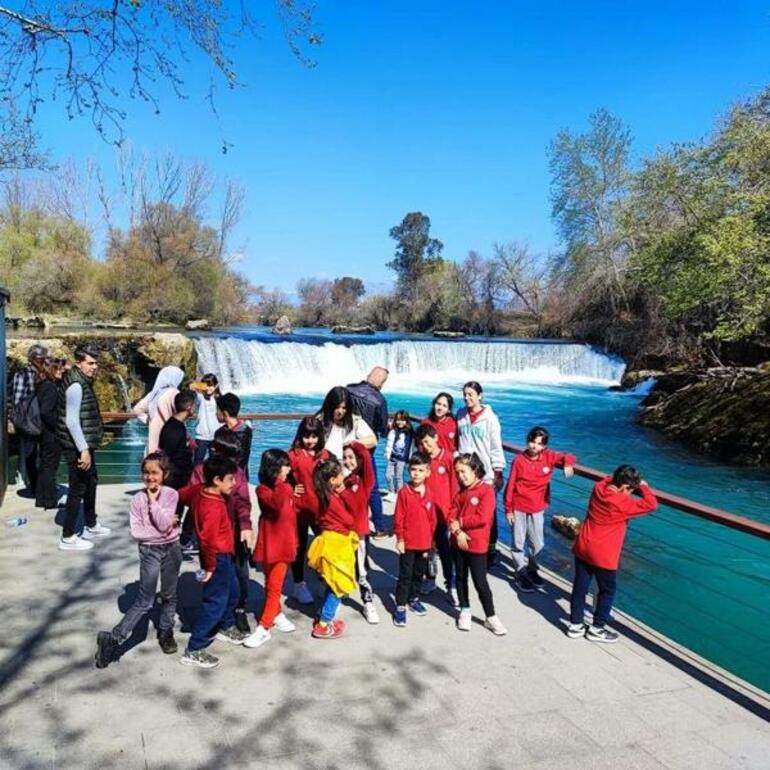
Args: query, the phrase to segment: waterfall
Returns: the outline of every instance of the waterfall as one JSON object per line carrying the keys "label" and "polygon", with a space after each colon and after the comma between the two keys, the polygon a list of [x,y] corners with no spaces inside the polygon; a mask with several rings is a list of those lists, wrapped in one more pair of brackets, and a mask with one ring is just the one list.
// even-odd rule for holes
{"label": "waterfall", "polygon": [[120,374],[116,374],[116,377],[123,401],[123,407],[127,412],[131,410],[132,405],[126,382]]}
{"label": "waterfall", "polygon": [[213,372],[218,376],[222,390],[244,393],[281,393],[288,394],[321,393],[333,386],[361,380],[374,365],[382,365],[390,370],[389,387],[409,392],[460,384],[471,379],[485,383],[527,382],[556,384],[582,383],[608,386],[619,382],[625,368],[622,360],[602,353],[587,345],[564,343],[501,341],[487,342],[400,340],[374,343],[344,344],[333,342],[318,344],[291,341],[273,342],[226,337],[209,336],[195,339],[200,373]]}

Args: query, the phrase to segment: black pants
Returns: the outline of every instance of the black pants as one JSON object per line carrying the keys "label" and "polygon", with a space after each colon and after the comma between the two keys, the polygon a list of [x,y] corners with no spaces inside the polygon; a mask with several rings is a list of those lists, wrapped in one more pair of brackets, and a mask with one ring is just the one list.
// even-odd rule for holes
{"label": "black pants", "polygon": [[297,556],[292,565],[292,575],[295,586],[300,583],[305,581],[305,564],[309,535],[309,526],[300,513],[297,518],[298,547]]}
{"label": "black pants", "polygon": [[494,605],[491,590],[488,583],[487,574],[487,553],[480,554],[472,553],[455,548],[453,549],[455,564],[456,585],[460,609],[470,608],[468,584],[469,573],[480,600],[486,617],[495,615]]}
{"label": "black pants", "polygon": [[69,486],[66,503],[62,537],[69,537],[75,534],[79,510],[82,501],[86,526],[91,527],[95,526],[97,521],[95,506],[98,477],[94,449],[89,449],[91,464],[88,470],[84,470],[78,467],[79,453],[75,451],[66,451],[65,457],[69,470]]}
{"label": "black pants", "polygon": [[53,431],[44,428],[40,438],[38,474],[36,493],[36,507],[55,508],[59,498],[57,491],[56,477],[62,453],[61,447]]}
{"label": "black pants", "polygon": [[27,493],[36,494],[37,478],[38,474],[37,469],[37,464],[39,445],[39,437],[19,433],[19,446],[18,465]]}
{"label": "black pants", "polygon": [[419,590],[425,575],[427,564],[426,552],[421,551],[408,550],[399,556],[399,574],[396,588],[395,597],[397,607],[403,607],[410,601],[419,597]]}
{"label": "black pants", "polygon": [[454,580],[454,574],[452,550],[450,544],[448,531],[446,526],[442,521],[438,521],[434,535],[436,547],[441,565],[446,589],[448,590],[453,586]]}
{"label": "black pants", "polygon": [[[192,537],[194,533],[194,521],[192,509],[188,507],[186,516],[184,516],[185,505],[180,502],[177,506],[177,516],[182,523],[181,534],[181,541],[187,543]],[[191,476],[191,472],[184,474],[171,473],[164,484],[178,491],[188,484]]]}
{"label": "black pants", "polygon": [[249,577],[250,555],[248,546],[240,540],[240,527],[236,527],[236,536],[234,563],[234,567],[239,589],[239,593],[238,602],[236,606],[237,609],[245,609],[247,604],[249,589]]}

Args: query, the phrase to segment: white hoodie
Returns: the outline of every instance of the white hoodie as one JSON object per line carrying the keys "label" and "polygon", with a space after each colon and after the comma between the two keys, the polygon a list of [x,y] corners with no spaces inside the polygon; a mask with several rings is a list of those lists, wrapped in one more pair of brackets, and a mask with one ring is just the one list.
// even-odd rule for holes
{"label": "white hoodie", "polygon": [[458,411],[457,416],[459,442],[458,453],[462,454],[475,452],[483,463],[485,470],[485,481],[490,482],[494,480],[494,470],[502,471],[505,466],[505,458],[502,443],[501,426],[498,418],[489,405],[485,405],[483,410],[472,423],[468,410],[464,407]]}

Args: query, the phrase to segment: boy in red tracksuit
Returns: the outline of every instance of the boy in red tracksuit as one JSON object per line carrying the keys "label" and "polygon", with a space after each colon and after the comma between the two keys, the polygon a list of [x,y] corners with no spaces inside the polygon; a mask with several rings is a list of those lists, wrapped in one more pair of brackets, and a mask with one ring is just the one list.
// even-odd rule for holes
{"label": "boy in red tracksuit", "polygon": [[[610,643],[618,641],[618,634],[605,626],[609,621],[616,588],[616,577],[626,532],[628,519],[652,512],[657,506],[656,496],[634,467],[622,464],[614,472],[597,483],[590,498],[587,516],[582,525],[573,549],[575,560],[575,575],[571,598],[571,611],[567,634],[571,639],[584,636],[591,641]],[[586,629],[584,622],[586,596],[592,577],[596,578],[598,591],[592,625]],[[641,495],[641,499],[631,496],[637,490]]]}
{"label": "boy in red tracksuit", "polygon": [[236,628],[234,614],[239,594],[239,588],[233,563],[234,545],[234,534],[226,499],[235,485],[236,463],[229,458],[212,457],[204,463],[204,484],[189,484],[179,491],[179,500],[192,508],[200,549],[202,593],[202,604],[181,663],[202,668],[213,668],[220,661],[205,650],[216,632],[216,639],[234,644],[242,644],[246,636]]}
{"label": "boy in red tracksuit", "polygon": [[[434,502],[436,513],[436,528],[434,534],[434,541],[441,564],[447,595],[453,605],[457,607],[457,597],[453,582],[454,575],[453,562],[447,526],[447,522],[452,503],[458,491],[457,480],[454,470],[454,456],[441,442],[441,437],[433,425],[423,423],[416,431],[415,436],[418,448],[430,460],[430,473],[426,481],[426,487]],[[436,572],[429,561],[428,569],[430,584],[423,589],[423,593],[430,592],[435,586]]]}
{"label": "boy in red tracksuit", "polygon": [[550,481],[556,467],[562,467],[566,478],[571,478],[576,460],[574,455],[547,449],[549,434],[545,428],[537,426],[530,430],[527,436],[527,449],[513,459],[504,497],[506,517],[513,533],[511,555],[514,563],[516,584],[521,592],[531,592],[536,588],[543,588],[545,584],[538,572],[536,556],[544,547],[544,513],[550,501]]}
{"label": "boy in red tracksuit", "polygon": [[399,490],[394,511],[394,529],[399,555],[399,575],[395,593],[396,609],[393,615],[393,624],[402,627],[406,625],[406,613],[407,601],[410,610],[418,615],[425,615],[428,611],[419,599],[419,590],[425,574],[428,551],[431,547],[436,527],[436,514],[434,502],[426,487],[426,481],[430,474],[430,459],[421,452],[415,452],[408,461],[410,483]]}

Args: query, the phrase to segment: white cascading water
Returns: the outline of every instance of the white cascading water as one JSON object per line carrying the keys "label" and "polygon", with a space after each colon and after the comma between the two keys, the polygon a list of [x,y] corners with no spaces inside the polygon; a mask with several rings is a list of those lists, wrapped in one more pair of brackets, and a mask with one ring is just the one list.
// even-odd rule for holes
{"label": "white cascading water", "polygon": [[321,345],[287,341],[272,343],[228,337],[207,337],[194,339],[201,373],[212,372],[217,374],[222,390],[243,393],[282,393],[286,394],[323,393],[333,386],[361,380],[374,365],[382,365],[390,370],[389,387],[406,392],[460,384],[473,378],[484,383],[525,382],[556,384],[581,383],[608,386],[619,382],[625,368],[622,360],[601,353],[586,345],[527,342],[437,342],[406,340],[368,344],[347,345],[330,342]]}

